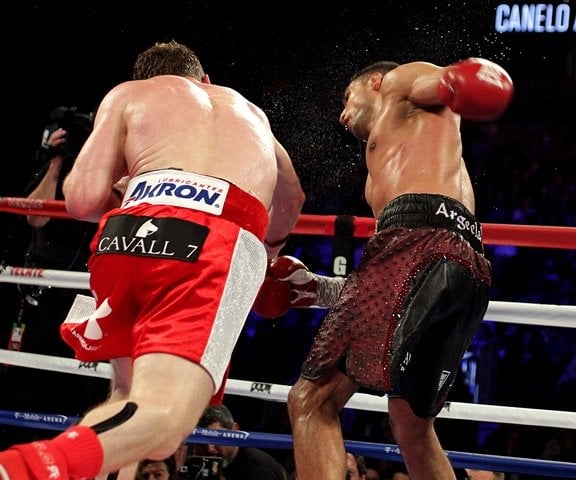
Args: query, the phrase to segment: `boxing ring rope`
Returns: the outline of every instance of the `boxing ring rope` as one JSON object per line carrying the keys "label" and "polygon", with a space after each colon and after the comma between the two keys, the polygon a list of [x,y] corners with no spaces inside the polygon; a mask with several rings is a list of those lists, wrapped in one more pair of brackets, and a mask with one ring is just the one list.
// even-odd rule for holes
{"label": "boxing ring rope", "polygon": [[[497,322],[560,327],[576,328],[576,306],[523,303],[517,302],[491,301],[486,312],[485,319]],[[13,266],[5,265],[0,267],[0,283],[11,283],[85,290],[89,290],[89,273]]]}
{"label": "boxing ring rope", "polygon": [[[448,402],[439,414],[439,418],[480,421],[571,429],[576,429],[576,412],[571,412]],[[567,249],[576,249],[576,227],[482,224],[484,244]],[[576,478],[576,464],[564,462],[447,451],[453,465],[458,468],[490,469],[496,471],[546,475],[564,478]],[[509,323],[576,328],[576,306],[491,301],[484,320]],[[0,364],[47,370],[111,379],[111,366],[105,362],[88,363],[69,358],[64,358],[0,349]],[[88,290],[89,273],[0,265],[0,283],[16,283]],[[188,439],[189,443],[214,443],[217,436],[219,444],[250,446],[265,448],[292,448],[292,436],[278,434],[202,429],[196,429]],[[0,197],[0,211],[25,215],[47,216],[73,220],[67,212],[62,201],[48,200],[32,200],[24,198]],[[30,412],[0,411],[0,424],[59,430],[63,430],[78,419],[61,415]],[[243,396],[269,401],[286,402],[289,386],[258,382],[229,379],[225,390],[226,394]],[[306,215],[302,214],[292,233],[306,235],[335,235],[337,215]],[[367,442],[345,441],[347,451],[379,459],[403,461],[397,445],[379,444]],[[387,413],[387,397],[356,393],[345,407]],[[352,222],[354,238],[368,238],[374,233],[374,218],[347,217]]]}
{"label": "boxing ring rope", "polygon": [[[474,404],[454,402],[448,402],[437,417],[447,419],[491,422],[559,428],[576,429],[576,412],[572,412]],[[106,379],[111,379],[111,366],[105,362],[81,362],[74,359],[0,349],[0,364],[89,376]],[[224,393],[267,401],[286,402],[290,386],[280,385],[262,382],[228,379]],[[388,412],[388,405],[387,398],[363,393],[356,393],[345,406],[348,408],[381,412]]]}
{"label": "boxing ring rope", "polygon": [[[450,402],[445,405],[437,418],[471,420],[576,429],[576,412],[568,412],[506,407]],[[572,463],[451,451],[446,451],[455,468],[491,469],[496,471],[547,475],[565,478],[576,478],[576,464]],[[100,362],[86,363],[74,359],[13,351],[0,350],[0,363],[17,366],[110,379],[112,370],[109,364]],[[197,428],[187,440],[188,443],[217,443],[227,445],[252,446],[262,448],[291,449],[292,437],[288,435],[265,433],[203,429]],[[77,417],[45,413],[0,410],[0,424],[51,430],[63,430],[77,421]],[[230,379],[226,383],[225,394],[243,396],[261,400],[285,402],[290,386]],[[345,444],[348,451],[378,459],[403,461],[397,445],[346,440]],[[372,411],[387,412],[387,397],[356,393],[345,407]]]}
{"label": "boxing ring rope", "polygon": [[[509,245],[531,247],[569,249],[576,249],[576,228],[559,226],[511,225],[505,224],[482,223],[484,244]],[[67,219],[72,219],[65,208],[64,202],[60,200],[45,200],[14,197],[0,197],[0,212],[5,212],[37,216],[48,216]],[[320,215],[302,214],[292,232],[293,234],[334,236],[336,215]],[[374,232],[375,222],[374,218],[352,217],[355,238],[369,238]]]}
{"label": "boxing ring rope", "polygon": [[24,215],[47,216],[55,218],[72,219],[72,218],[66,210],[65,207],[64,202],[59,200],[50,200],[34,199],[14,197],[0,197],[0,211]]}
{"label": "boxing ring rope", "polygon": [[[455,468],[491,469],[500,472],[526,473],[532,475],[546,475],[563,478],[576,478],[576,464],[558,461],[541,460],[526,458],[478,454],[452,451],[445,451]],[[185,443],[232,445],[236,446],[281,449],[292,449],[292,439],[290,435],[219,429],[196,428],[188,438]],[[74,424],[79,418],[53,414],[25,412],[14,412],[0,411],[0,423],[11,425],[60,431]],[[392,444],[380,444],[368,442],[345,440],[345,449],[352,453],[364,455],[372,458],[402,462],[402,457],[399,448]]]}
{"label": "boxing ring rope", "polygon": [[[482,223],[483,243],[489,245],[512,245],[522,247],[556,248],[563,249],[576,249],[576,227],[520,225]],[[335,215],[310,215],[302,214],[294,230],[293,234],[324,235],[335,235]],[[374,234],[375,222],[374,218],[353,217],[354,229],[354,237],[359,238],[368,238]]]}

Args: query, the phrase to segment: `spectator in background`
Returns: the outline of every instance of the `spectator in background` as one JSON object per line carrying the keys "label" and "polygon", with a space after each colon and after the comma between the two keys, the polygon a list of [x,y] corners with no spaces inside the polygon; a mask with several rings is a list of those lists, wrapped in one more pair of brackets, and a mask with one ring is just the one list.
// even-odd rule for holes
{"label": "spectator in background", "polygon": [[[288,474],[279,462],[270,454],[263,450],[252,447],[244,447],[224,445],[202,444],[194,444],[189,447],[195,456],[214,456],[223,458],[222,477],[226,480],[287,480]],[[198,422],[198,427],[202,428],[234,430],[239,430],[240,426],[234,419],[229,409],[224,405],[209,405]]]}
{"label": "spectator in background", "polygon": [[505,474],[502,472],[496,472],[484,470],[480,470],[466,469],[470,480],[505,480]]}
{"label": "spectator in background", "polygon": [[558,407],[562,409],[574,410],[576,403],[576,351],[572,358],[566,366],[556,383],[555,387],[555,391],[557,399]]}
{"label": "spectator in background", "polygon": [[163,460],[158,461],[149,459],[139,462],[136,473],[135,480],[178,480],[178,474],[174,457],[170,456]]}
{"label": "spectator in background", "polygon": [[371,467],[367,467],[366,470],[365,480],[380,480],[381,478],[379,471],[376,469]]}
{"label": "spectator in background", "polygon": [[[504,473],[485,470],[477,470],[465,468],[455,468],[456,480],[504,480]],[[406,471],[405,467],[401,468],[392,475],[391,480],[410,480],[410,477]]]}
{"label": "spectator in background", "polygon": [[566,429],[558,429],[553,436],[546,441],[542,455],[542,458],[546,460],[576,463],[576,433],[574,430]]}

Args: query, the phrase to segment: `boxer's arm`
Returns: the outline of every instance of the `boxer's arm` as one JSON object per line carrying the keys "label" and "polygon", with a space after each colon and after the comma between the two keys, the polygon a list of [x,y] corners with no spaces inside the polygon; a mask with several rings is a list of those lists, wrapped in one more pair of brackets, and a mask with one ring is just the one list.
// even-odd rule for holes
{"label": "boxer's arm", "polygon": [[123,118],[124,108],[132,98],[128,81],[115,87],[104,98],[97,111],[93,129],[80,151],[69,173],[64,181],[63,188],[66,208],[73,217],[80,220],[98,222],[101,216],[112,208],[120,206],[121,200],[117,192],[113,190],[114,184],[127,173],[124,151],[126,136],[125,122]]}
{"label": "boxer's arm", "polygon": [[305,196],[291,159],[284,147],[274,138],[278,172],[277,177],[277,181],[269,211],[270,218],[270,222],[265,241],[265,245],[269,259],[276,258],[279,252],[284,246],[289,237],[290,233],[296,224],[305,200]]}
{"label": "boxer's arm", "polygon": [[328,308],[334,305],[338,299],[345,281],[344,277],[330,277],[316,274],[310,271],[299,259],[289,256],[281,256],[270,261],[265,280],[257,296],[253,309],[255,313],[266,318],[275,318],[285,314],[291,308],[324,307]]}
{"label": "boxer's arm", "polygon": [[339,296],[345,281],[345,277],[329,277],[311,272],[306,265],[296,258],[291,256],[281,256],[271,262],[269,269],[272,276],[277,279],[290,285],[290,304],[292,308],[298,308],[315,306],[320,307],[330,307],[334,305]]}
{"label": "boxer's arm", "polygon": [[476,58],[469,58],[446,67],[437,67],[427,64],[426,70],[416,77],[413,83],[409,97],[415,104],[424,105],[437,105],[444,104],[464,118],[479,121],[493,120],[502,115],[510,103],[514,91],[513,83],[508,73],[499,65],[486,59]]}

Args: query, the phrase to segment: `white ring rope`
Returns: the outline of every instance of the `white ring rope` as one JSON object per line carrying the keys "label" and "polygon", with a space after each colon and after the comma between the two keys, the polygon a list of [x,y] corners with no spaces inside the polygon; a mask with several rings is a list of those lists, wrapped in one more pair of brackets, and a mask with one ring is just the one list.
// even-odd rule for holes
{"label": "white ring rope", "polygon": [[[441,418],[550,427],[576,429],[576,412],[560,411],[461,403],[457,402],[448,402],[437,417]],[[111,368],[108,363],[102,362],[86,363],[74,359],[0,349],[0,363],[16,366],[103,378],[107,379],[111,378]],[[225,390],[226,394],[249,397],[269,401],[286,402],[289,386],[232,379],[228,379]],[[358,409],[367,411],[388,412],[387,398],[369,394],[357,393],[346,403],[346,408]]]}
{"label": "white ring rope", "polygon": [[62,288],[79,289],[89,290],[89,273],[85,272],[66,271],[36,268],[0,265],[0,282],[42,286]]}
{"label": "white ring rope", "polygon": [[[485,319],[497,322],[558,327],[576,328],[576,306],[564,305],[536,304],[498,301],[490,301]],[[89,272],[79,272],[9,266],[0,266],[0,282],[66,288],[89,290]]]}

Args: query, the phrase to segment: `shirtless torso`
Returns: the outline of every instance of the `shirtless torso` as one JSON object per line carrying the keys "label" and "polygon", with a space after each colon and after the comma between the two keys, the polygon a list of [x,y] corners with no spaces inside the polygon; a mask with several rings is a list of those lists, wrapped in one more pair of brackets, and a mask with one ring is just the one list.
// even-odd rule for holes
{"label": "shirtless torso", "polygon": [[[111,207],[118,206],[111,194],[112,186],[123,176],[133,177],[152,170],[175,168],[225,179],[253,195],[267,207],[271,206],[277,185],[274,180],[278,171],[278,184],[284,180],[286,184],[296,185],[296,175],[287,154],[272,134],[268,120],[260,109],[230,88],[204,83],[191,78],[167,75],[145,80],[126,82],[112,89],[102,102],[96,116],[93,133],[80,153],[76,162],[77,167],[68,180],[67,207],[73,215],[95,221]],[[73,175],[82,171],[82,178]],[[87,166],[91,172],[86,176]]]}
{"label": "shirtless torso", "polygon": [[432,193],[446,195],[459,201],[474,213],[474,197],[469,176],[463,160],[460,133],[460,117],[438,101],[434,88],[441,71],[439,67],[423,62],[417,62],[400,66],[381,77],[379,90],[368,93],[379,96],[378,101],[366,101],[365,92],[357,92],[351,87],[347,92],[350,108],[354,108],[355,102],[366,102],[355,117],[348,117],[345,110],[341,119],[354,134],[366,140],[366,159],[368,174],[365,190],[366,199],[376,218],[391,200],[404,193]]}
{"label": "shirtless torso", "polygon": [[387,61],[375,62],[354,74],[344,93],[340,123],[366,145],[367,178],[364,195],[377,221],[375,234],[368,240],[357,268],[347,276],[339,296],[324,318],[303,364],[301,376],[289,392],[288,405],[294,441],[294,455],[299,479],[342,479],[346,472],[340,412],[361,386],[388,396],[388,421],[412,480],[455,480],[455,474],[434,430],[434,420],[446,400],[465,352],[488,306],[491,266],[483,254],[481,228],[474,216],[474,196],[471,181],[463,160],[459,118],[483,121],[497,118],[507,108],[513,88],[510,77],[501,67],[485,59],[469,58],[445,68],[419,61],[402,65]]}

